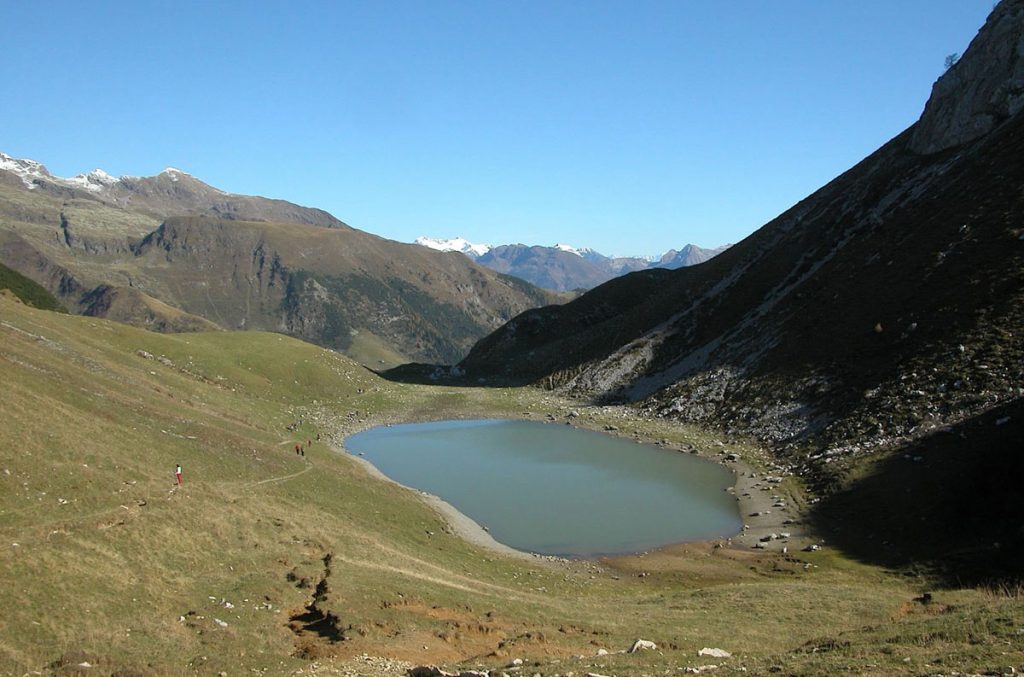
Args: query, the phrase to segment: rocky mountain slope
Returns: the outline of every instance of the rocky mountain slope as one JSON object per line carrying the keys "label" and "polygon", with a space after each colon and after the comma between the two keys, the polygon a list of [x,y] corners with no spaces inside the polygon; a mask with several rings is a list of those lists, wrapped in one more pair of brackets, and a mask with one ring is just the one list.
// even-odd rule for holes
{"label": "rocky mountain slope", "polygon": [[647,270],[612,280],[567,305],[528,311],[476,345],[461,366],[473,381],[539,383],[582,397],[636,403],[651,415],[713,424],[737,434],[752,434],[791,450],[782,468],[835,478],[856,458],[872,454],[877,447],[971,417],[1024,395],[1024,138],[1024,1],[1000,2],[961,60],[937,82],[921,120],[875,153],[738,244],[701,266],[676,270]]}
{"label": "rocky mountain slope", "polygon": [[369,363],[406,360],[453,361],[462,357],[475,340],[527,308],[558,301],[555,296],[481,267],[464,257],[386,240],[349,227],[326,212],[276,200],[225,193],[172,168],[154,177],[111,177],[99,171],[65,180],[51,175],[41,164],[0,156],[0,262],[43,285],[74,312],[103,316],[166,332],[215,328],[277,330],[322,345],[346,351]]}
{"label": "rocky mountain slope", "polygon": [[534,246],[515,244],[496,246],[473,244],[461,237],[441,240],[422,237],[416,239],[416,244],[442,251],[458,251],[490,269],[520,278],[540,287],[560,292],[590,289],[625,273],[652,268],[677,268],[702,263],[727,249],[729,245],[711,249],[689,244],[678,250],[670,250],[659,257],[609,257],[589,248],[578,249],[568,245]]}

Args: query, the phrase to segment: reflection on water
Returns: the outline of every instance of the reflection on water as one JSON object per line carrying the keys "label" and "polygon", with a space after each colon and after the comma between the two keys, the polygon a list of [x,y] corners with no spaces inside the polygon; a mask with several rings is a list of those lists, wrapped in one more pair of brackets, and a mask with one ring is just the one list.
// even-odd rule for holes
{"label": "reflection on water", "polygon": [[688,455],[568,426],[525,421],[480,420],[476,421],[448,421],[377,428],[350,436],[344,443],[349,452],[361,454],[385,474],[402,484],[435,494],[489,529],[496,540],[521,550],[567,556],[632,553],[671,543],[731,535],[741,527],[735,498],[723,490],[734,482],[731,472],[721,465]]}

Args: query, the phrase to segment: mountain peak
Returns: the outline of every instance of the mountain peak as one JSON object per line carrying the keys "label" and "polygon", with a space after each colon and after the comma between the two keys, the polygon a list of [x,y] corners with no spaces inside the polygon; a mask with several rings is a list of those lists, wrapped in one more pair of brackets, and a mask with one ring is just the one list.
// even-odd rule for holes
{"label": "mountain peak", "polygon": [[464,238],[458,237],[447,239],[438,239],[422,236],[415,239],[414,243],[434,250],[447,252],[452,251],[460,252],[472,258],[476,258],[490,251],[491,246],[486,244],[475,244],[470,242]]}
{"label": "mountain peak", "polygon": [[21,179],[28,189],[32,190],[37,187],[36,180],[53,178],[45,166],[38,162],[30,159],[20,159],[14,158],[4,153],[0,152],[0,170],[8,171],[16,175]]}
{"label": "mountain peak", "polygon": [[582,257],[583,255],[583,251],[579,250],[572,246],[567,244],[555,244],[554,247],[555,249],[576,255]]}
{"label": "mountain peak", "polygon": [[63,179],[64,182],[73,186],[94,192],[98,192],[111,185],[121,180],[98,168],[87,173],[81,174],[67,179]]}
{"label": "mountain peak", "polygon": [[182,175],[191,178],[193,177],[189,174],[179,169],[172,167],[167,167],[158,174],[161,176],[167,175],[173,182],[177,182]]}

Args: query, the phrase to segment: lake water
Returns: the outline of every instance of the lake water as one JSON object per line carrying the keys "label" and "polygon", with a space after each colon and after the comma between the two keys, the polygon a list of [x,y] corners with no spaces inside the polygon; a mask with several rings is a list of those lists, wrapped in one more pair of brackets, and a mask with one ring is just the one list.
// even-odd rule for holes
{"label": "lake water", "polygon": [[516,549],[544,554],[585,557],[638,552],[667,544],[726,536],[736,533],[742,526],[735,497],[723,490],[733,484],[733,473],[719,464],[689,455],[569,426],[526,421],[474,420],[398,425],[372,429],[346,438],[344,445],[349,452],[362,455],[395,482],[437,495],[486,528],[495,539]]}

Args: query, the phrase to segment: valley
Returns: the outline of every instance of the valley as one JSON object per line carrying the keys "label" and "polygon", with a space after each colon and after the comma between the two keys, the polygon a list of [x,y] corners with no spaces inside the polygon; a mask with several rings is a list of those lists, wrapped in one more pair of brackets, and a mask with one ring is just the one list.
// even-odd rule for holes
{"label": "valley", "polygon": [[[1024,668],[1024,0],[1001,0],[962,56],[950,54],[917,122],[743,239],[718,251],[687,247],[656,264],[567,247],[474,246],[464,240],[405,245],[355,228],[324,210],[277,199],[228,193],[171,166],[155,176],[113,176],[101,170],[61,179],[38,162],[0,154],[0,537],[0,673],[16,675],[239,675],[639,677],[678,674],[1014,675]],[[398,425],[502,418],[511,430],[541,432],[516,453],[540,461],[527,471],[509,464],[489,479],[482,444],[441,439],[438,461],[407,458],[389,480],[370,450],[344,448],[351,435],[395,434]],[[625,545],[535,545],[540,555],[516,550],[419,484],[427,474],[454,482],[490,509],[536,524],[586,509]],[[657,465],[667,454],[712,470],[698,484],[728,508],[728,524],[692,539],[640,536],[653,521],[676,527],[686,503],[664,503],[646,518],[638,503],[656,491],[641,482],[614,496],[613,487],[641,464],[650,482],[680,487],[678,464]],[[559,475],[544,448],[558,433],[580,435],[583,457],[562,460],[578,474]],[[596,141],[585,136],[560,176],[570,183]],[[613,479],[588,465],[606,443],[617,457]],[[470,186],[436,171],[475,202]],[[423,155],[421,166],[448,158],[448,152]],[[505,174],[478,172],[490,187]],[[399,452],[420,453],[399,438]]]}
{"label": "valley", "polygon": [[[844,666],[858,672],[917,674],[931,666],[969,671],[1020,663],[1018,631],[1024,624],[1018,591],[998,588],[934,588],[928,576],[856,562],[827,543],[817,552],[754,549],[749,543],[684,545],[629,557],[598,561],[509,558],[469,544],[419,496],[368,475],[358,463],[331,448],[351,432],[390,422],[469,417],[525,418],[579,424],[716,458],[736,452],[750,472],[774,474],[772,457],[750,440],[724,438],[674,423],[643,418],[622,407],[588,407],[530,388],[471,389],[397,384],[382,380],[346,358],[276,334],[226,332],[162,335],[99,319],[44,312],[1,298],[3,342],[3,484],[0,519],[4,614],[0,658],[6,671],[73,672],[83,662],[107,672],[173,673],[185,668],[210,673],[250,670],[303,674],[402,674],[413,664],[496,668],[520,658],[532,673],[637,675],[709,664],[698,650],[719,647],[733,656],[715,663],[760,674],[780,665],[790,674],[819,674]],[[800,482],[788,477],[781,486],[800,520],[806,508]],[[658,651],[619,653],[640,638],[657,643]],[[302,458],[293,453],[294,442],[319,435]],[[174,486],[174,463],[183,465],[185,484]],[[915,600],[930,591],[929,604]]]}

